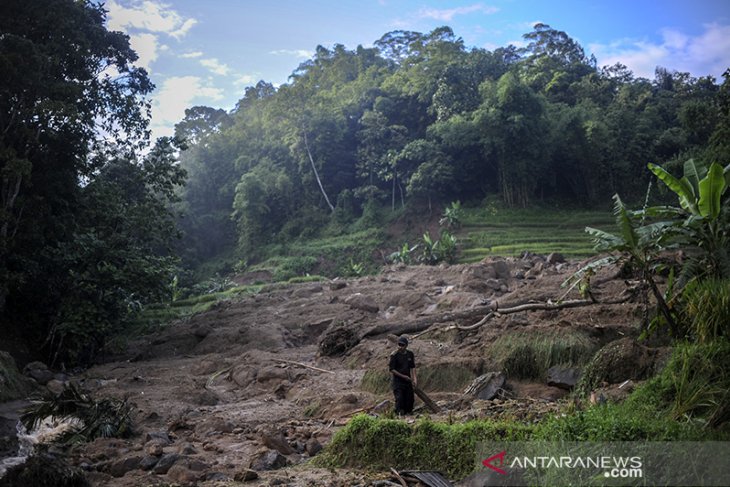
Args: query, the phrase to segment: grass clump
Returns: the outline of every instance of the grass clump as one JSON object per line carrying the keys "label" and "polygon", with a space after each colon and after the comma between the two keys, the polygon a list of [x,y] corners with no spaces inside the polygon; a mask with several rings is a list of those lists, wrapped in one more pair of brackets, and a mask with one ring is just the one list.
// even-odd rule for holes
{"label": "grass clump", "polygon": [[687,325],[688,335],[700,343],[705,343],[720,337],[730,337],[730,280],[710,278],[700,281],[694,280],[687,284],[682,293],[682,307],[683,320]]}
{"label": "grass clump", "polygon": [[337,433],[322,455],[313,460],[317,465],[331,467],[347,467],[381,469],[425,469],[442,471],[452,478],[463,478],[473,471],[478,442],[485,441],[525,441],[533,435],[535,427],[531,425],[483,420],[454,424],[440,423],[424,418],[411,425],[400,420],[375,418],[365,415],[358,415]]}
{"label": "grass clump", "polygon": [[516,331],[502,335],[486,347],[486,355],[497,362],[509,378],[543,380],[547,379],[547,372],[550,367],[558,365],[569,366],[582,365],[589,360],[595,351],[596,347],[587,334],[579,330],[533,330],[529,331]]}
{"label": "grass clump", "polygon": [[705,427],[716,428],[727,424],[730,419],[730,340],[718,340],[707,344],[680,343],[675,347],[665,368],[629,398],[628,403],[648,405],[675,420],[685,419]]}
{"label": "grass clump", "polygon": [[[442,364],[431,365],[418,369],[417,375],[418,379],[418,386],[425,391],[455,392],[463,390],[477,375],[474,371],[462,365],[448,363]],[[384,394],[390,392],[391,388],[391,374],[386,370],[368,370],[365,373],[361,382],[361,389],[375,394]]]}

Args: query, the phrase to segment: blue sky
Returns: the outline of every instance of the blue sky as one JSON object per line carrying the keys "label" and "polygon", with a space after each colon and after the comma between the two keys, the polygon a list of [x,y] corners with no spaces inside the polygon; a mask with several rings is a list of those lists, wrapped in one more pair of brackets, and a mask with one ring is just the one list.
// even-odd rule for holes
{"label": "blue sky", "polygon": [[169,135],[188,107],[204,105],[231,110],[246,88],[262,79],[278,85],[283,84],[300,63],[311,58],[317,45],[329,47],[338,42],[351,50],[359,45],[370,46],[385,33],[395,30],[429,31],[446,24],[470,47],[492,49],[510,44],[523,45],[522,37],[537,21],[566,32],[597,58],[599,66],[623,62],[637,75],[652,78],[656,66],[690,73],[695,76],[713,75],[721,82],[721,75],[730,65],[730,0],[613,0],[609,1],[567,0],[540,1],[536,0],[435,1],[401,0],[107,0],[109,28],[126,32],[140,57],[138,65],[146,67],[157,88],[153,95],[153,136]]}

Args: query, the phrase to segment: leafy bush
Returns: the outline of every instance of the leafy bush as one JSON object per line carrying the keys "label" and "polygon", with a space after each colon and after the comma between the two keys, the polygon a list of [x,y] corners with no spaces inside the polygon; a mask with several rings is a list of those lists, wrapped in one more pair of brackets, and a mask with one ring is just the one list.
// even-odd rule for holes
{"label": "leafy bush", "polygon": [[439,220],[439,224],[449,229],[456,229],[460,227],[462,222],[463,213],[460,201],[455,201],[445,208],[442,218]]}

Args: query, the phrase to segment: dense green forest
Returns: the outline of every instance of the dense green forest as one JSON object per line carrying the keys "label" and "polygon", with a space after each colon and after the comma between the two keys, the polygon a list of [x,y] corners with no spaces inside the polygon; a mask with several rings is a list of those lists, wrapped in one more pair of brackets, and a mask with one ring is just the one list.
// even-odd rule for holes
{"label": "dense green forest", "polygon": [[701,167],[730,162],[730,70],[720,85],[711,75],[699,78],[657,67],[655,79],[636,78],[624,65],[599,67],[594,58],[565,33],[540,23],[524,36],[528,47],[505,46],[492,51],[468,47],[446,26],[427,33],[396,31],[383,35],[371,48],[317,47],[315,57],[294,69],[288,83],[278,87],[264,81],[247,89],[232,111],[192,106],[176,128],[176,137],[149,142],[149,99],[154,89],[145,70],[133,66],[137,57],[124,34],[107,31],[103,7],[88,1],[52,0],[10,0],[0,3],[0,316],[3,336],[11,343],[35,344],[25,354],[43,354],[52,361],[87,362],[99,353],[111,332],[126,325],[145,304],[172,298],[179,277],[224,253],[246,266],[263,258],[266,245],[285,244],[321,234],[339,234],[380,224],[377,216],[411,207],[428,209],[455,201],[477,206],[488,198],[499,198],[506,207],[526,207],[548,201],[577,206],[604,205],[617,192],[630,202],[642,198],[653,175],[646,168],[651,161],[677,174],[690,157]]}
{"label": "dense green forest", "polygon": [[468,47],[446,26],[427,33],[396,31],[385,34],[370,48],[318,47],[315,56],[292,72],[289,83],[277,88],[263,81],[248,89],[231,112],[200,106],[187,109],[185,119],[176,126],[177,135],[187,140],[190,147],[181,154],[181,165],[190,175],[182,195],[185,237],[182,255],[192,267],[236,245],[240,261],[254,262],[262,257],[262,246],[324,231],[335,232],[377,207],[387,211],[417,205],[430,207],[458,200],[475,206],[492,195],[511,207],[525,207],[547,201],[582,206],[605,204],[616,191],[631,202],[643,197],[652,174],[645,169],[649,161],[676,170],[689,157],[701,163],[728,161],[728,76],[720,87],[711,76],[699,78],[657,67],[654,81],[636,77],[622,64],[599,68],[594,58],[565,33],[540,23],[524,36],[528,47],[505,46],[491,51]]}

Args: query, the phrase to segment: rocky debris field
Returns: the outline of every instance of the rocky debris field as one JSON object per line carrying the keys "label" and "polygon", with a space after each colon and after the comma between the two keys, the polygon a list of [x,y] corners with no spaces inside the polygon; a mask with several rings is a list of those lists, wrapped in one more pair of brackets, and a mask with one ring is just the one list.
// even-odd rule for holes
{"label": "rocky debris field", "polygon": [[[338,429],[357,413],[388,414],[392,397],[387,384],[387,363],[397,335],[406,333],[416,356],[421,386],[442,410],[431,414],[417,398],[416,415],[428,413],[434,419],[508,418],[517,421],[535,421],[562,408],[581,373],[581,367],[552,367],[544,380],[515,377],[519,346],[533,337],[542,340],[565,337],[565,342],[591,352],[602,350],[607,372],[598,385],[600,398],[619,399],[639,380],[653,367],[659,353],[635,342],[642,316],[641,300],[627,293],[633,283],[622,278],[617,268],[606,268],[591,278],[591,293],[596,303],[587,304],[576,289],[560,285],[581,266],[581,262],[567,262],[560,256],[527,255],[521,258],[493,259],[474,264],[447,266],[395,266],[384,269],[379,275],[306,284],[269,285],[259,293],[220,303],[209,311],[169,325],[162,332],[131,342],[126,355],[70,378],[97,398],[112,397],[126,400],[133,406],[135,433],[130,439],[101,439],[71,448],[67,461],[83,469],[92,485],[117,486],[164,485],[395,485],[391,474],[314,468],[307,463],[325,447]],[[63,378],[34,369],[33,373],[53,391],[64,385]],[[560,304],[574,301],[575,307],[560,308]]]}

